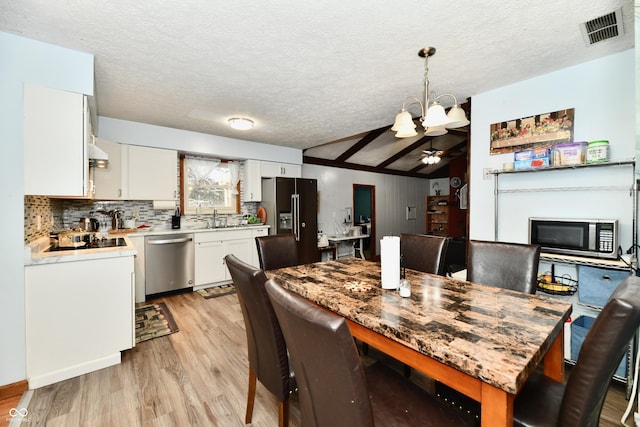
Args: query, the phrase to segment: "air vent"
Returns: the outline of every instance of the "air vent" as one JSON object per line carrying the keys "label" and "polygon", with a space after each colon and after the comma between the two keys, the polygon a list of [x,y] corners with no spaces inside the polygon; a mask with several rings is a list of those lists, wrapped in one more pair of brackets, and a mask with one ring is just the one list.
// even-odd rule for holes
{"label": "air vent", "polygon": [[581,31],[585,44],[589,46],[602,41],[621,36],[624,33],[622,23],[622,10],[620,8],[608,14],[580,24]]}

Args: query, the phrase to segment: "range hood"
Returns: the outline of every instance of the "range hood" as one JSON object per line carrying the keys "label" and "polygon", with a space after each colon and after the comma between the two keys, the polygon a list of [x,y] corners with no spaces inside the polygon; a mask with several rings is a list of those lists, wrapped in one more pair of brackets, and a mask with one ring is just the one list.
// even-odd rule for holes
{"label": "range hood", "polygon": [[104,168],[108,167],[109,163],[109,159],[108,154],[98,147],[95,143],[95,137],[92,134],[91,141],[88,145],[88,149],[89,167]]}

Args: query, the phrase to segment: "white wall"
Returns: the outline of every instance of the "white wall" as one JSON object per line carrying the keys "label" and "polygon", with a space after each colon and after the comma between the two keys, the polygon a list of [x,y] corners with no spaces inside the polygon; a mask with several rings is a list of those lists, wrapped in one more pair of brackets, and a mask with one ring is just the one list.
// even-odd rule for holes
{"label": "white wall", "polygon": [[2,274],[0,286],[0,340],[2,347],[0,354],[0,386],[24,380],[26,376],[23,247],[24,204],[23,151],[23,83],[29,83],[93,95],[93,55],[78,52],[0,32],[0,120],[0,138],[3,152],[0,158],[0,185],[3,203],[0,227],[3,243],[0,247],[0,270]]}
{"label": "white wall", "polygon": [[[612,160],[632,159],[635,154],[635,79],[634,50],[623,52],[474,96],[472,102],[470,181],[470,223],[469,234],[471,239],[494,240],[494,178],[483,179],[483,169],[501,169],[504,162],[513,160],[513,154],[489,155],[489,126],[494,123],[569,108],[575,108],[574,141],[610,140]],[[628,190],[607,190],[581,191],[554,191],[499,194],[499,211],[498,240],[524,242],[528,241],[527,220],[529,216],[595,218],[618,218],[621,222],[621,245],[625,251],[631,244],[632,201]],[[630,168],[626,168],[627,173],[616,168],[588,169],[505,175],[500,175],[500,189],[528,189],[570,186],[631,186],[633,182]]]}
{"label": "white wall", "polygon": [[[385,235],[398,235],[403,232],[410,233],[425,233],[425,197],[429,194],[430,180],[424,179],[380,174],[368,172],[305,164],[302,173],[304,178],[313,178],[318,180],[319,203],[318,224],[318,230],[322,230],[326,234],[333,234],[337,231],[334,222],[334,212],[338,222],[342,222],[345,217],[347,207],[353,208],[353,184],[375,185],[376,237],[378,241]],[[415,206],[417,211],[415,220],[406,220],[406,206]],[[379,245],[376,246],[379,254]]]}
{"label": "white wall", "polygon": [[220,156],[226,159],[253,159],[296,164],[302,164],[302,150],[299,149],[254,142],[201,133],[121,120],[99,116],[98,121],[98,135],[102,138],[120,143],[178,150],[186,152]]}

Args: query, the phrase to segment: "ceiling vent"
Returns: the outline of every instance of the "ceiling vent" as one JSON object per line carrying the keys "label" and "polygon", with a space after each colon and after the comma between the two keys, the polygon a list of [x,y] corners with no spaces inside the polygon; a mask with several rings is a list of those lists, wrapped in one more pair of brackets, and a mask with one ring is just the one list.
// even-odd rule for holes
{"label": "ceiling vent", "polygon": [[580,24],[581,31],[586,47],[602,41],[618,37],[624,34],[622,23],[622,10],[620,8],[608,14]]}

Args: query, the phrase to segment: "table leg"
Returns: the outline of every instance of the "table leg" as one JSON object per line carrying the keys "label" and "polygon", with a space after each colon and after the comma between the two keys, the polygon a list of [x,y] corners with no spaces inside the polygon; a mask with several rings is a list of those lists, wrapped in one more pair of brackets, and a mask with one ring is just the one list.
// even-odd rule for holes
{"label": "table leg", "polygon": [[513,426],[513,408],[515,396],[484,382],[482,383],[481,426]]}
{"label": "table leg", "polygon": [[363,251],[363,240],[361,237],[359,240],[359,246],[360,258],[364,260],[365,258]]}
{"label": "table leg", "polygon": [[558,382],[563,382],[564,378],[564,354],[563,350],[564,338],[564,327],[560,331],[560,332],[548,350],[544,357],[543,365],[544,375]]}

